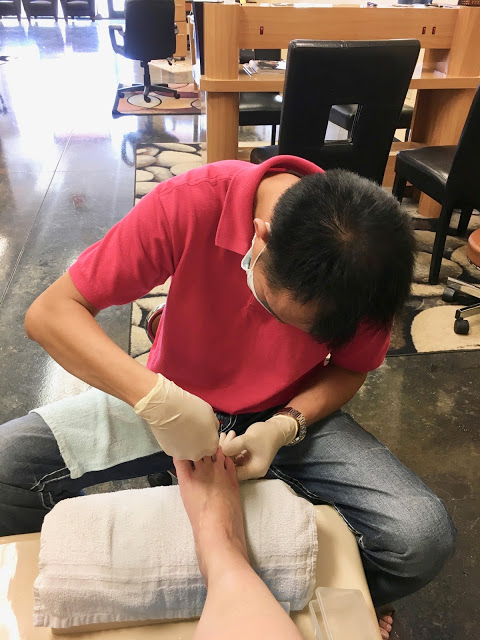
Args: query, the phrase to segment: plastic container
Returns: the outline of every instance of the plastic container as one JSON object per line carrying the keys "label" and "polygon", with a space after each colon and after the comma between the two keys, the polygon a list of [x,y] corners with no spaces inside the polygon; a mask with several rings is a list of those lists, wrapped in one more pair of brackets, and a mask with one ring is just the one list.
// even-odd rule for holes
{"label": "plastic container", "polygon": [[317,600],[312,600],[309,605],[312,620],[315,631],[315,639],[320,640],[379,640],[379,628],[375,626],[361,591],[352,589],[340,589],[320,587],[316,591]]}

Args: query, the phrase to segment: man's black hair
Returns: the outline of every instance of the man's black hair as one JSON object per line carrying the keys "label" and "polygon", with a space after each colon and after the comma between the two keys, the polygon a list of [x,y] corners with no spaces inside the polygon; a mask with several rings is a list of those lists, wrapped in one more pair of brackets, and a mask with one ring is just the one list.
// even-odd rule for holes
{"label": "man's black hair", "polygon": [[397,201],[376,184],[353,173],[343,170],[331,170],[306,176],[284,192],[276,204],[271,222],[271,231],[266,250],[261,258],[269,287],[276,291],[284,289],[289,291],[293,299],[303,304],[313,302],[318,304],[318,310],[310,332],[314,338],[333,347],[343,345],[353,337],[361,321],[366,321],[381,330],[388,330],[395,314],[400,310],[409,294],[414,265],[415,243],[410,218]]}

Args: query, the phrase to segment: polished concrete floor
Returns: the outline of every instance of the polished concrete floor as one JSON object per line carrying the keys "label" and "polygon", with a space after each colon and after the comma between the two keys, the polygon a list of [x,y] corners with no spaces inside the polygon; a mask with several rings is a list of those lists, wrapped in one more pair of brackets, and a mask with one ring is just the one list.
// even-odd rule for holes
{"label": "polished concrete floor", "polygon": [[[133,201],[134,143],[153,140],[188,142],[204,139],[203,122],[200,117],[128,117],[112,120],[111,113],[117,82],[129,83],[139,77],[139,67],[131,61],[116,58],[111,50],[106,22],[75,21],[66,27],[47,20],[19,26],[13,18],[0,21],[0,53],[14,58],[0,67],[0,364],[0,423],[20,415],[32,408],[81,390],[85,386],[63,371],[38,346],[27,339],[23,327],[24,312],[39,293],[64,272],[81,251],[99,238],[130,209]],[[479,558],[480,506],[480,443],[479,430],[480,360],[478,351],[388,358],[382,367],[371,375],[349,408],[359,422],[380,438],[404,463],[415,471],[445,502],[459,530],[457,553],[434,582],[418,593],[397,603],[398,618],[405,629],[404,638],[419,640],[449,640],[480,637],[480,581]],[[128,349],[129,308],[113,308],[100,314],[101,325],[122,348]],[[269,139],[269,129],[243,130],[244,139]]]}

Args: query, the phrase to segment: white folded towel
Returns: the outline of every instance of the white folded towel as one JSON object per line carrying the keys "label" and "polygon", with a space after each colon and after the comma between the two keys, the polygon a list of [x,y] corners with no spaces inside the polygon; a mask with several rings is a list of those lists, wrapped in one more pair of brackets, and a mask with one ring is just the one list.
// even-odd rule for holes
{"label": "white folded towel", "polygon": [[[61,628],[99,623],[200,617],[206,597],[206,591],[197,563],[192,532],[177,485],[86,496],[61,501],[46,517],[42,528],[38,575],[34,586],[35,596],[34,625]],[[315,567],[318,548],[315,509],[280,480],[262,480],[245,482],[240,488],[249,555],[254,568],[280,602],[289,602],[291,610],[301,610],[310,600],[315,584]]]}

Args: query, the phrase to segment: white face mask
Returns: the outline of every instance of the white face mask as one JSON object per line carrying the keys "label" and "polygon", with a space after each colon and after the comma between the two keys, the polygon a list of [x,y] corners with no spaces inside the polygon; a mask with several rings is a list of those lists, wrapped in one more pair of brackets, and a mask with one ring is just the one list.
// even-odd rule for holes
{"label": "white face mask", "polygon": [[[264,246],[257,255],[252,265],[251,262],[251,258],[256,235],[254,235],[251,246],[249,250],[242,260],[241,265],[242,269],[246,270],[247,278],[247,284],[255,298],[270,314],[275,315],[271,309],[266,301],[262,301],[258,296],[256,292],[254,284],[253,269],[259,258],[265,249],[267,245]],[[270,224],[266,222],[267,229],[270,233]]]}

